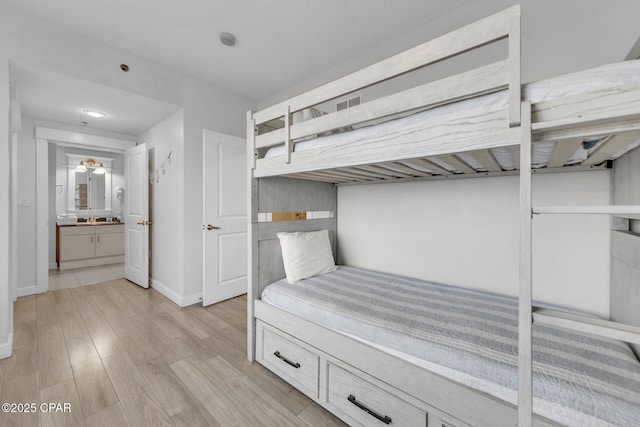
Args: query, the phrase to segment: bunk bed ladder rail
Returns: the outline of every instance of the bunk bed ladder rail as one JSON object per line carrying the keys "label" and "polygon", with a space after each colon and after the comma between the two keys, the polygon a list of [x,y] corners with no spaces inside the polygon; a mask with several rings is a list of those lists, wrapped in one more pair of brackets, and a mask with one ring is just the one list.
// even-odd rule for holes
{"label": "bunk bed ladder rail", "polygon": [[518,328],[518,427],[532,427],[532,422],[532,275],[532,168],[531,164],[532,148],[531,113],[531,102],[522,102],[521,107],[520,183],[520,253],[518,310],[519,315]]}
{"label": "bunk bed ladder rail", "polygon": [[572,314],[556,310],[544,309],[533,306],[532,295],[532,220],[535,214],[601,214],[640,217],[640,206],[634,205],[588,206],[550,206],[538,207],[532,205],[532,178],[531,155],[532,141],[531,102],[522,102],[521,113],[520,186],[520,247],[518,361],[518,427],[531,427],[533,423],[532,398],[532,327],[535,323],[627,342],[640,345],[640,327],[627,324]]}

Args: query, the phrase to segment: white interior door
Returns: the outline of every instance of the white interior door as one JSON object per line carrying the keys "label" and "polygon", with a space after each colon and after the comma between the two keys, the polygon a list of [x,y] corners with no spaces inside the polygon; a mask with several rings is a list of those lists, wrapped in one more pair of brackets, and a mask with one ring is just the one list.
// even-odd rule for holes
{"label": "white interior door", "polygon": [[125,198],[124,210],[125,234],[125,278],[144,288],[149,288],[149,227],[148,166],[147,144],[141,144],[125,151]]}
{"label": "white interior door", "polygon": [[203,137],[203,304],[208,305],[247,293],[247,227],[246,206],[247,200],[246,191],[246,158],[245,139],[205,130]]}

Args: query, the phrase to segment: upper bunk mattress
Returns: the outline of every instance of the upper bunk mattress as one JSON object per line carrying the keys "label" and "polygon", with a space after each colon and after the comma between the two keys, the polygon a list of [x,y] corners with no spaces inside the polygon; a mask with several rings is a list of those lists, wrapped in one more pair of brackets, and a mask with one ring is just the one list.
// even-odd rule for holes
{"label": "upper bunk mattress", "polygon": [[[340,133],[303,140],[295,144],[294,151],[299,151],[363,140],[376,135],[393,135],[397,132],[399,138],[408,137],[415,139],[417,135],[425,141],[450,131],[447,125],[464,117],[504,110],[508,107],[508,94],[505,90],[444,105],[404,117],[369,126],[365,126],[348,132]],[[640,59],[610,64],[578,72],[555,77],[523,85],[522,95],[524,99],[536,103],[568,96],[595,92],[616,87],[640,83]],[[555,146],[555,142],[533,143],[532,156],[533,167],[544,167],[548,162]],[[512,170],[516,167],[507,146],[490,150],[503,170]],[[588,141],[577,149],[566,164],[572,164],[580,162],[587,158],[591,151],[597,148],[597,141]],[[459,157],[477,171],[483,171],[484,166],[470,155],[462,153]],[[267,151],[265,159],[284,154],[284,146],[276,146]],[[435,157],[432,161],[452,172],[460,172]],[[412,133],[402,132],[410,128]]]}
{"label": "upper bunk mattress", "polygon": [[[269,286],[261,293],[263,301],[317,324],[385,350],[455,381],[485,392],[513,404],[517,404],[518,371],[517,366],[518,304],[515,298],[357,268],[341,266],[337,271],[290,284],[284,279]],[[533,325],[533,394],[534,412],[553,421],[570,426],[639,426],[640,422],[640,363],[626,343],[610,339],[598,338],[551,327]]]}

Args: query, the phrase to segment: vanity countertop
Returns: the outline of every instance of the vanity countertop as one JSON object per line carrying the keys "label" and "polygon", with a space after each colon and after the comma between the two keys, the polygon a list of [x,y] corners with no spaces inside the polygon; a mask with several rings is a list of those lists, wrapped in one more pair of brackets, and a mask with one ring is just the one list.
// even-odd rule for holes
{"label": "vanity countertop", "polygon": [[79,222],[75,224],[58,224],[59,227],[66,227],[85,226],[98,226],[117,225],[121,225],[125,223],[121,222],[112,222],[100,221],[97,221],[93,222]]}

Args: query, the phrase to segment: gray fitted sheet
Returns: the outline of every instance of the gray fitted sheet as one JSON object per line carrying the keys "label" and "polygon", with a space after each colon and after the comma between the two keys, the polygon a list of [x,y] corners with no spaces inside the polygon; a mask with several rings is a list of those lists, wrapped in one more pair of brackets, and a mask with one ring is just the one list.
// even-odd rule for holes
{"label": "gray fitted sheet", "polygon": [[[269,286],[263,291],[262,300],[315,323],[389,351],[452,379],[514,404],[517,400],[517,302],[515,298],[351,267],[341,266],[337,271],[292,284],[283,279]],[[534,412],[559,423],[571,426],[640,426],[640,364],[627,343],[594,337],[545,326],[533,325]]]}

